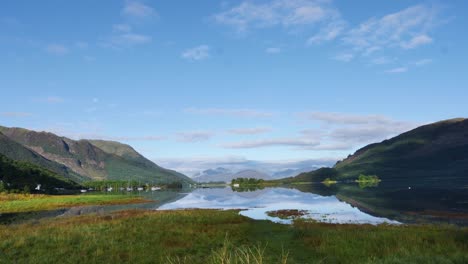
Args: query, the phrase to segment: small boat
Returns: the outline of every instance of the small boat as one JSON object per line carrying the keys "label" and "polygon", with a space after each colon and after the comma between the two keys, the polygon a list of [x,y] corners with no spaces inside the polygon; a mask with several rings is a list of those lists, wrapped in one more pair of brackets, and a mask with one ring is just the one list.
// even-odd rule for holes
{"label": "small boat", "polygon": [[151,187],[151,191],[157,191],[162,189],[159,187]]}
{"label": "small boat", "polygon": [[139,191],[143,191],[145,189],[142,187],[138,187],[137,190]]}
{"label": "small boat", "polygon": [[111,187],[107,188],[108,193],[109,192],[112,192],[114,190],[112,189],[114,188]]}
{"label": "small boat", "polygon": [[81,193],[86,193],[88,191],[85,189],[80,190]]}

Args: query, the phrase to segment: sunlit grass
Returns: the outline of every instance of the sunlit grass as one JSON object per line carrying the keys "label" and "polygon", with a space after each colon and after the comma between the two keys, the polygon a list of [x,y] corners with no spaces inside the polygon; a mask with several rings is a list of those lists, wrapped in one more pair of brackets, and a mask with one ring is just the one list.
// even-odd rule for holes
{"label": "sunlit grass", "polygon": [[73,206],[90,205],[126,204],[131,203],[145,202],[144,198],[136,196],[112,194],[112,195],[107,194],[79,195],[69,195],[55,196],[31,194],[0,194],[0,213],[12,213],[59,209]]}
{"label": "sunlit grass", "polygon": [[126,211],[104,216],[94,215],[47,220],[37,223],[7,226],[0,226],[0,259],[7,263],[183,263],[226,263],[376,263],[468,263],[468,229],[448,226],[335,225],[297,221],[292,225],[283,225],[265,221],[255,221],[239,215],[237,211],[197,210],[181,210],[179,211]]}

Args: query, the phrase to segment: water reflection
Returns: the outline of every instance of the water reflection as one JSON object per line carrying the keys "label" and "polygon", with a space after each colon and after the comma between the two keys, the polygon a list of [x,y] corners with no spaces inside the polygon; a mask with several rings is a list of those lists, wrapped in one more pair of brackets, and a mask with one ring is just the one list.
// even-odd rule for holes
{"label": "water reflection", "polygon": [[271,211],[294,209],[308,212],[303,218],[330,223],[346,223],[375,224],[388,223],[397,224],[398,222],[383,218],[370,215],[363,212],[347,203],[341,201],[334,196],[323,196],[311,193],[305,193],[295,189],[279,188],[269,188],[248,192],[235,192],[229,188],[223,189],[198,189],[193,191],[183,198],[174,202],[165,204],[157,209],[162,210],[185,209],[193,208],[210,209],[245,209],[239,214],[258,220],[269,220],[281,223],[289,223],[293,220],[269,216],[266,212]]}

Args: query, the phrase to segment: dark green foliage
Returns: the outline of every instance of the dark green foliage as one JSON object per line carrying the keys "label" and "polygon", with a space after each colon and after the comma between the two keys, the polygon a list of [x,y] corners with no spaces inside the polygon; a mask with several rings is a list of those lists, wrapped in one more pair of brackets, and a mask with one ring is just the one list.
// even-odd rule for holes
{"label": "dark green foliage", "polygon": [[41,184],[41,189],[48,193],[53,193],[57,187],[58,188],[77,189],[79,185],[53,172],[30,163],[18,161],[14,161],[0,154],[0,180],[1,182],[0,189],[5,189],[9,191],[21,192],[26,192],[28,193],[35,188],[39,184]]}
{"label": "dark green foliage", "polygon": [[252,185],[260,185],[265,182],[263,179],[249,178],[235,178],[237,179],[233,179],[231,183],[234,184],[239,184],[239,186]]}

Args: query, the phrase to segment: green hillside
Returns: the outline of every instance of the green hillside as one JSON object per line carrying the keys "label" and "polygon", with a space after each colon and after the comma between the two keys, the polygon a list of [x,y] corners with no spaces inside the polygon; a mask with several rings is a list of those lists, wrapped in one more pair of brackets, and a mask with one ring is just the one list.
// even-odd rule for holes
{"label": "green hillside", "polygon": [[380,143],[372,144],[358,150],[354,154],[339,162],[332,168],[324,169],[298,175],[289,181],[321,181],[327,178],[339,180],[356,179],[360,174],[371,175],[376,175],[383,180],[403,180],[416,181],[420,180],[433,181],[439,184],[451,184],[466,181],[468,173],[468,120],[459,118],[438,122],[420,127]]}
{"label": "green hillside", "polygon": [[[74,140],[46,132],[39,132],[18,128],[12,128],[0,127],[0,132],[4,134],[7,138],[32,151],[47,160],[60,164],[75,174],[82,176],[84,179],[101,180],[131,180],[143,182],[156,183],[190,182],[189,178],[179,173],[164,169],[151,162],[138,153],[129,146],[115,142],[102,141]],[[32,160],[30,160],[34,163],[42,166],[42,164]],[[16,152],[17,148],[12,148],[12,152]],[[10,158],[17,159],[13,154]]]}
{"label": "green hillside", "polygon": [[88,181],[90,178],[78,174],[74,172],[70,169],[64,165],[47,159],[36,152],[12,140],[4,135],[0,131],[0,154],[1,154],[11,159],[16,161],[20,161],[29,163],[34,164],[48,170],[65,177],[76,182]]}
{"label": "green hillside", "polygon": [[25,190],[29,191],[34,189],[39,183],[41,186],[41,190],[44,190],[49,193],[54,192],[54,188],[60,188],[75,189],[79,187],[76,183],[53,172],[36,165],[27,162],[17,161],[10,159],[5,156],[0,154],[0,192],[5,190],[18,190],[22,191]]}

